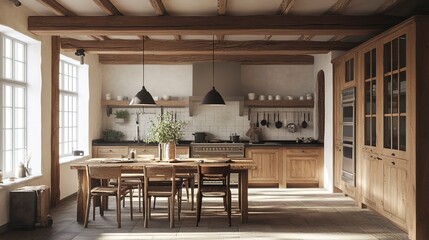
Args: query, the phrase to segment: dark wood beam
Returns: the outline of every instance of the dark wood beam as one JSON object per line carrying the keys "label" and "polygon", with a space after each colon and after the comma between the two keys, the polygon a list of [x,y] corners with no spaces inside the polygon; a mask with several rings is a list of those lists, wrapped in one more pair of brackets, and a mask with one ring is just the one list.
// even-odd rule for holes
{"label": "dark wood beam", "polygon": [[295,2],[295,0],[283,0],[281,3],[277,12],[278,15],[287,15],[293,6]]}
{"label": "dark wood beam", "polygon": [[[215,57],[215,61],[238,62],[244,64],[267,65],[273,64],[284,65],[312,65],[314,62],[314,57],[309,55],[256,55],[252,56],[246,55],[219,55]],[[145,55],[145,64],[190,64],[198,62],[211,62],[213,57],[212,53],[205,55]],[[127,55],[120,55],[116,54],[108,55],[100,54],[99,59],[100,63],[105,64],[142,64],[142,56],[137,54]]]}
{"label": "dark wood beam", "polygon": [[60,199],[60,174],[59,151],[59,86],[59,77],[60,55],[60,36],[52,36],[51,39],[51,145],[51,162],[50,166],[51,172],[51,207],[55,207],[59,203]]}
{"label": "dark wood beam", "polygon": [[[325,13],[325,15],[328,15],[341,14],[341,12],[345,10],[345,9],[351,2],[351,0],[337,0],[337,2],[328,9]],[[298,39],[301,40],[308,41],[312,39],[315,36],[309,35],[303,35]]]}
{"label": "dark wood beam", "polygon": [[[326,53],[335,50],[348,50],[354,47],[357,43],[340,42],[304,41],[223,41],[215,44],[215,48],[216,54],[227,55],[241,54],[242,55],[257,55],[270,54],[274,55],[295,54],[307,54]],[[62,38],[61,43],[62,49],[66,51],[74,51],[78,48],[83,48],[86,52],[102,54],[140,54],[142,50],[141,40],[122,40],[114,39],[102,41],[84,41],[68,38]],[[179,42],[170,40],[147,40],[145,43],[145,52],[149,54],[161,55],[180,54],[210,54],[212,51],[212,41],[206,40],[183,40]]]}
{"label": "dark wood beam", "polygon": [[399,22],[404,19],[399,17],[387,16],[339,16],[335,15],[323,16],[291,16],[286,16],[194,16],[166,16],[162,17],[146,16],[81,16],[77,17],[39,16],[30,16],[28,19],[28,29],[34,33],[42,35],[80,35],[84,34],[107,35],[194,35],[214,35],[224,34],[243,35],[247,34],[262,35],[299,35],[304,32],[308,35],[359,35],[379,32],[386,29]]}
{"label": "dark wood beam", "polygon": [[[158,16],[167,16],[168,14],[162,1],[163,0],[150,0],[150,2],[155,12]],[[181,36],[179,35],[175,35],[173,36],[175,40],[181,40]]]}
{"label": "dark wood beam", "polygon": [[123,16],[123,15],[110,0],[93,0],[101,9],[109,15],[115,16],[113,15],[119,16]]}
{"label": "dark wood beam", "polygon": [[373,14],[375,15],[379,14],[384,13],[396,6],[399,3],[404,0],[389,0],[385,2],[378,8],[377,8]]}
{"label": "dark wood beam", "polygon": [[226,14],[227,4],[227,0],[218,0],[217,3],[217,14],[220,16],[222,16]]}
{"label": "dark wood beam", "polygon": [[63,16],[77,16],[77,14],[70,10],[66,8],[55,0],[36,0],[39,2],[43,5],[55,12],[55,14]]}
{"label": "dark wood beam", "polygon": [[337,0],[337,2],[333,5],[331,7],[325,14],[330,15],[335,14],[339,14],[344,11],[351,2],[351,0]]}

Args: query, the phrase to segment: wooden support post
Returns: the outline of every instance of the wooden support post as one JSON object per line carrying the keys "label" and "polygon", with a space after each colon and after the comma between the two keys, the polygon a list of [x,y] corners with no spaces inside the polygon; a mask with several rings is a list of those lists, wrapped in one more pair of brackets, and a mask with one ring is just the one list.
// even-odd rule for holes
{"label": "wooden support post", "polygon": [[60,176],[59,153],[59,75],[60,53],[60,36],[52,36],[51,39],[51,206],[54,207],[59,203],[60,197]]}

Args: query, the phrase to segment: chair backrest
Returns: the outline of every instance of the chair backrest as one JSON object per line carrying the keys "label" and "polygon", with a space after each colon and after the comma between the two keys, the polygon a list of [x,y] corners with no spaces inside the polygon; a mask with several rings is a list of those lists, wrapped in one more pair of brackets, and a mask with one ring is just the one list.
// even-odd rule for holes
{"label": "chair backrest", "polygon": [[143,167],[144,181],[145,191],[146,193],[151,182],[167,181],[171,182],[172,192],[174,192],[176,187],[175,185],[175,181],[174,181],[176,176],[175,171],[175,167],[173,166],[148,165]]}
{"label": "chair backrest", "polygon": [[231,168],[229,164],[227,165],[198,165],[198,179],[199,185],[203,184],[205,180],[210,181],[222,181],[223,184],[229,186],[230,182],[230,178]]}
{"label": "chair backrest", "polygon": [[87,179],[87,188],[89,193],[94,187],[97,187],[103,185],[103,181],[101,180],[105,180],[109,181],[111,179],[115,179],[117,183],[118,195],[120,194],[121,184],[122,180],[121,179],[121,166],[107,166],[91,165],[87,165],[86,167]]}

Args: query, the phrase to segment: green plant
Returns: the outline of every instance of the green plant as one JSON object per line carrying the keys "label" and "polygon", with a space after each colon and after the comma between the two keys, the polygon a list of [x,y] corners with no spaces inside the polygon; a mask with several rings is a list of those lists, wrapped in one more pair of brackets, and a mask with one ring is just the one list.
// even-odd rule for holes
{"label": "green plant", "polygon": [[118,118],[126,118],[130,115],[129,114],[128,110],[118,110],[114,113],[117,119]]}
{"label": "green plant", "polygon": [[175,121],[172,117],[172,113],[168,112],[166,113],[157,115],[155,123],[152,119],[150,122],[150,125],[148,131],[148,136],[145,142],[153,142],[164,143],[177,142],[183,135],[182,127],[187,123],[183,121]]}
{"label": "green plant", "polygon": [[111,129],[107,129],[103,131],[103,137],[106,142],[116,141],[120,141],[123,136],[124,138],[124,134],[123,132]]}

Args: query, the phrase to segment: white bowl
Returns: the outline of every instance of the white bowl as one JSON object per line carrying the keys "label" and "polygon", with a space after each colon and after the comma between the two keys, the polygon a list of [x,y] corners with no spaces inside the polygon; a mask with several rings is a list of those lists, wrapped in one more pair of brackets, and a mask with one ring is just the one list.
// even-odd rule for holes
{"label": "white bowl", "polygon": [[248,99],[251,100],[255,100],[255,95],[256,97],[255,93],[248,93]]}
{"label": "white bowl", "polygon": [[311,96],[307,96],[306,99],[308,100],[312,100],[314,98]]}
{"label": "white bowl", "polygon": [[162,98],[164,100],[170,100],[171,98],[171,96],[167,95],[163,95]]}
{"label": "white bowl", "polygon": [[292,96],[287,96],[287,99],[290,100],[294,100],[294,97]]}

